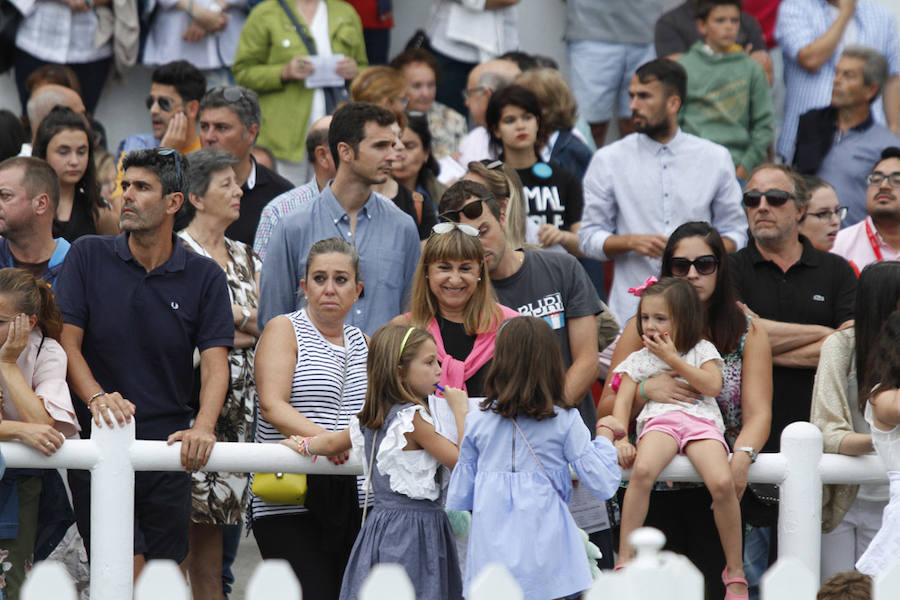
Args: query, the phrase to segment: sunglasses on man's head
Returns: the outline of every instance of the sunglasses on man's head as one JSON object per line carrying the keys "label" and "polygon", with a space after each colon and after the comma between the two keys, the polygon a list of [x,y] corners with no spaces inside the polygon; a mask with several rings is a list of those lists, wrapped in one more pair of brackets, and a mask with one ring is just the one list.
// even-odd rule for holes
{"label": "sunglasses on man's head", "polygon": [[449,210],[437,215],[440,220],[451,221],[457,223],[460,221],[460,214],[464,215],[467,219],[475,219],[481,216],[483,212],[483,205],[484,199],[477,199],[465,205],[459,209]]}
{"label": "sunglasses on man's head", "polygon": [[145,100],[146,109],[151,109],[155,102],[157,103],[163,112],[170,112],[173,107],[173,100],[164,96],[158,96],[148,95]]}
{"label": "sunglasses on man's head", "polygon": [[716,271],[718,264],[718,259],[713,255],[704,255],[692,260],[682,257],[672,257],[670,264],[672,275],[676,277],[683,277],[687,276],[692,266],[695,268],[697,273],[701,275],[710,275]]}
{"label": "sunglasses on man's head", "polygon": [[176,177],[178,189],[175,191],[183,192],[183,179],[179,153],[171,148],[163,147],[159,147],[155,150],[159,156],[171,156],[173,157],[176,170]]}
{"label": "sunglasses on man's head", "polygon": [[793,199],[794,195],[786,191],[774,189],[765,192],[755,191],[748,191],[743,194],[743,205],[748,208],[755,208],[759,206],[764,196],[768,205],[774,207],[779,207],[783,205],[789,200]]}
{"label": "sunglasses on man's head", "polygon": [[450,221],[447,221],[435,224],[431,230],[433,234],[443,234],[448,233],[456,229],[467,235],[471,236],[478,237],[479,233],[477,229],[469,225]]}

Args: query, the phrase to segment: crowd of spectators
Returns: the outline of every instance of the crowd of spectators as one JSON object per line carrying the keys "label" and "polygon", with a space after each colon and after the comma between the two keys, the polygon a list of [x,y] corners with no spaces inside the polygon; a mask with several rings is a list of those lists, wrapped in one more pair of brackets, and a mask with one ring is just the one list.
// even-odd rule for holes
{"label": "crowd of spectators", "polygon": [[[704,308],[704,335],[724,358],[723,389],[717,397],[743,519],[744,570],[750,597],[758,597],[759,577],[776,556],[777,489],[747,482],[747,471],[761,451],[778,452],[781,431],[793,421],[812,421],[824,431],[826,452],[859,455],[874,451],[864,404],[869,348],[897,305],[900,251],[900,38],[895,20],[876,0],[640,0],[565,0],[566,69],[519,46],[519,0],[434,0],[430,19],[395,57],[389,53],[395,0],[163,0],[150,4],[116,0],[9,0],[21,15],[11,61],[22,112],[0,111],[0,266],[28,272],[13,292],[0,269],[0,316],[33,315],[19,299],[35,280],[52,286],[62,325],[46,327],[41,316],[0,349],[3,414],[0,438],[22,441],[50,454],[69,436],[136,419],[138,438],[180,442],[185,473],[138,473],[136,481],[134,572],[148,559],[169,558],[184,564],[196,598],[227,598],[242,525],[251,526],[264,557],[288,558],[310,598],[335,598],[357,528],[341,526],[364,505],[364,479],[320,490],[306,507],[279,505],[251,492],[247,474],[199,473],[216,441],[272,442],[345,428],[365,397],[367,338],[388,322],[427,330],[436,340],[443,383],[480,397],[500,323],[516,315],[540,316],[554,329],[565,369],[563,407],[577,409],[588,429],[615,410],[618,365],[641,345],[638,289],[651,276],[685,278]],[[69,470],[70,505],[58,477],[7,470],[0,492],[18,510],[0,515],[0,548],[15,548],[0,570],[3,597],[16,599],[28,566],[49,554],[32,501],[60,512],[90,545],[90,473]],[[670,547],[689,556],[705,574],[708,598],[743,592],[739,572],[723,583],[724,557],[705,486],[655,486],[646,522],[664,530]],[[852,569],[879,527],[886,488],[835,486],[825,492],[822,579]],[[105,80],[138,61],[154,69],[145,101],[122,140],[109,140],[94,115]],[[612,508],[576,486],[569,509],[612,569],[616,518]],[[45,367],[69,386],[42,397],[41,377],[10,375],[3,365],[37,368],[24,339],[42,330],[68,359]],[[639,381],[631,418],[648,402],[693,402],[698,390],[666,373]],[[289,528],[306,541],[298,550],[285,534]]]}

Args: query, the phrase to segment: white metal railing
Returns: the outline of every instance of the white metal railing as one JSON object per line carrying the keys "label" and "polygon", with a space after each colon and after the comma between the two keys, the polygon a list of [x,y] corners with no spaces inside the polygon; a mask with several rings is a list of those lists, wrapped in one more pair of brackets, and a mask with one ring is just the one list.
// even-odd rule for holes
{"label": "white metal railing", "polygon": [[[134,471],[181,471],[180,444],[169,446],[163,441],[134,440],[134,422],[121,428],[93,427],[91,440],[67,440],[58,452],[49,458],[20,443],[0,442],[0,451],[10,467],[39,468],[60,467],[92,470],[91,497],[91,600],[123,600],[132,597]],[[887,481],[884,469],[877,457],[851,457],[823,454],[821,432],[810,423],[801,422],[789,425],[783,432],[780,453],[761,455],[748,474],[750,482],[775,483],[781,485],[781,506],[779,514],[779,557],[797,559],[810,573],[819,574],[822,483],[871,483]],[[231,472],[297,472],[331,474],[361,474],[362,468],[358,454],[354,451],[346,464],[337,467],[325,460],[314,462],[279,444],[217,443],[204,470]],[[659,480],[700,481],[699,476],[685,457],[676,457],[660,475]]]}

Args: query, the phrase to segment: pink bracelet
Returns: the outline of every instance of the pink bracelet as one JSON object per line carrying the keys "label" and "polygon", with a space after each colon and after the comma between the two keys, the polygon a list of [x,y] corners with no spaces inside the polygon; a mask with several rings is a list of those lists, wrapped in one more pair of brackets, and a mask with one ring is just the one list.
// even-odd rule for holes
{"label": "pink bracelet", "polygon": [[605,424],[597,424],[597,429],[602,428],[600,427],[610,430],[613,434],[614,441],[615,440],[621,439],[625,437],[625,434],[620,433],[616,432],[613,428]]}

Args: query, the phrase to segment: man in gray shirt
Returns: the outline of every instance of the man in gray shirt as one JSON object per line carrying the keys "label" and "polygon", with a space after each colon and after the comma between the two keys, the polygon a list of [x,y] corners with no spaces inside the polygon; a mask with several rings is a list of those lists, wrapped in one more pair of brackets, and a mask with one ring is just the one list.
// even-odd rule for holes
{"label": "man in gray shirt", "polygon": [[637,67],[654,58],[652,28],[662,11],[662,0],[566,0],[566,36],[572,88],[582,115],[590,125],[595,144],[599,147],[603,145],[609,122],[616,112],[620,132],[623,136],[633,132],[628,96],[628,84]]}
{"label": "man in gray shirt", "polygon": [[335,111],[328,135],[330,149],[337,169],[334,179],[317,198],[301,206],[280,221],[272,232],[262,270],[258,322],[261,329],[271,317],[293,311],[305,305],[298,283],[305,275],[307,253],[312,244],[322,239],[338,237],[354,245],[360,255],[360,276],[364,285],[363,293],[348,314],[346,322],[370,334],[404,310],[409,288],[420,254],[419,236],[414,221],[386,198],[371,191],[372,185],[386,182],[392,163],[397,162],[400,145],[394,113],[367,103],[350,103]]}

